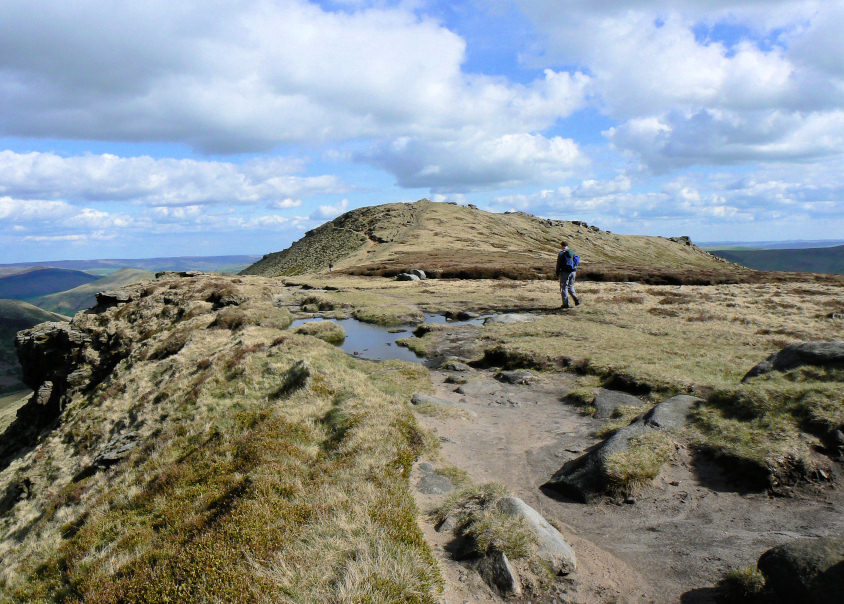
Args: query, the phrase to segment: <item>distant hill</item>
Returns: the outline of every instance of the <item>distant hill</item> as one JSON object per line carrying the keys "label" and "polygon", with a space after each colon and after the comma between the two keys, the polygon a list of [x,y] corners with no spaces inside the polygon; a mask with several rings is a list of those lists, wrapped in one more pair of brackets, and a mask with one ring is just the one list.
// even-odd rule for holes
{"label": "distant hill", "polygon": [[0,278],[0,298],[13,299],[29,299],[70,289],[96,280],[98,277],[79,270],[71,270],[60,268],[38,268]]}
{"label": "distant hill", "polygon": [[35,305],[46,310],[71,316],[78,311],[92,307],[96,304],[96,292],[117,288],[140,281],[155,278],[153,273],[143,270],[126,268],[118,270],[110,275],[68,290],[47,295],[31,300]]}
{"label": "distant hill", "polygon": [[69,317],[46,311],[26,302],[18,300],[0,299],[0,393],[11,392],[25,388],[21,380],[21,373],[14,345],[15,334],[19,331],[46,321],[62,321],[69,320]]}
{"label": "distant hill", "polygon": [[788,249],[713,249],[711,252],[732,262],[755,269],[769,271],[794,271],[835,274],[844,274],[844,244],[835,247]]}
{"label": "distant hill", "polygon": [[33,263],[21,263],[0,265],[0,275],[22,271],[35,266],[45,266],[94,272],[100,275],[118,270],[122,268],[136,268],[153,272],[169,270],[173,271],[196,270],[206,272],[228,272],[235,273],[259,259],[259,255],[227,255],[225,256],[197,256],[121,259],[67,260]]}
{"label": "distant hill", "polygon": [[549,220],[521,212],[491,213],[469,206],[420,200],[414,203],[394,203],[353,210],[309,232],[285,250],[267,255],[241,273],[269,276],[290,275],[327,271],[331,262],[337,271],[362,275],[394,275],[414,267],[440,277],[487,278],[503,277],[524,279],[553,277],[556,255],[564,238],[582,259],[579,278],[619,281],[643,281],[653,283],[696,283],[733,282],[742,279],[743,271],[691,244],[687,239],[615,234],[579,221]]}

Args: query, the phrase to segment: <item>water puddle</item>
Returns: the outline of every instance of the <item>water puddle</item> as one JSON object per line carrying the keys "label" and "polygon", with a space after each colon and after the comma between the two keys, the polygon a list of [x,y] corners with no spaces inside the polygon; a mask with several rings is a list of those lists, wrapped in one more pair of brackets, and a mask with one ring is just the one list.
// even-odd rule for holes
{"label": "water puddle", "polygon": [[[346,338],[343,344],[338,347],[343,351],[356,357],[372,360],[382,360],[395,359],[414,362],[421,362],[422,357],[417,355],[412,351],[395,343],[397,340],[412,336],[415,325],[400,326],[391,328],[365,323],[353,318],[339,319],[308,318],[294,320],[291,324],[291,328],[313,321],[331,320],[343,327],[346,333]],[[442,315],[426,314],[425,324],[451,324],[455,325],[482,324],[484,317],[465,321],[449,321]]]}

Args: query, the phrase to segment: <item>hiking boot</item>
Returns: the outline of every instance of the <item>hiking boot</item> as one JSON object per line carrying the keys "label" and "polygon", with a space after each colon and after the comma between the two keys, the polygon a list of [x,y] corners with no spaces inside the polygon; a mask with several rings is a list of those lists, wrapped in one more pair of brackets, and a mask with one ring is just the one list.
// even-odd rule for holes
{"label": "hiking boot", "polygon": [[564,303],[561,307],[563,309],[567,309],[571,308],[569,304],[568,303]]}
{"label": "hiking boot", "polygon": [[573,300],[575,305],[576,306],[580,304],[579,299],[580,298],[574,297],[573,296]]}

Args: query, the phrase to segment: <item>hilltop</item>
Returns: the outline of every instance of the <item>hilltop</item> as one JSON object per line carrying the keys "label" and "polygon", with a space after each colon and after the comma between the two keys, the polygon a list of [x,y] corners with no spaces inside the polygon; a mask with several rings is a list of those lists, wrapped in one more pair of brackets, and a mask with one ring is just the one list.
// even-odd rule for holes
{"label": "hilltop", "polygon": [[499,214],[450,203],[436,203],[424,199],[413,203],[392,203],[353,210],[311,231],[284,251],[272,253],[244,270],[242,274],[273,276],[326,272],[332,262],[336,271],[357,275],[393,276],[410,268],[418,268],[436,277],[487,278],[505,277],[517,279],[553,277],[555,257],[562,239],[582,257],[581,279],[606,280],[640,280],[653,283],[691,283],[734,282],[749,278],[750,271],[740,269],[696,247],[685,237],[670,239],[649,236],[619,235],[582,222],[545,219],[521,212]]}
{"label": "hilltop", "polygon": [[14,347],[14,339],[17,332],[46,321],[61,321],[70,319],[65,316],[44,310],[21,300],[0,299],[0,392],[7,392],[24,388],[21,378],[21,373]]}
{"label": "hilltop", "polygon": [[98,277],[82,271],[57,268],[37,268],[20,273],[0,277],[0,298],[13,299],[29,299],[66,290],[97,280]]}
{"label": "hilltop", "polygon": [[138,269],[124,268],[109,275],[73,288],[39,297],[32,300],[35,305],[41,308],[67,315],[72,315],[78,311],[94,306],[96,302],[96,294],[101,291],[122,287],[136,282],[153,278],[153,274],[147,271]]}

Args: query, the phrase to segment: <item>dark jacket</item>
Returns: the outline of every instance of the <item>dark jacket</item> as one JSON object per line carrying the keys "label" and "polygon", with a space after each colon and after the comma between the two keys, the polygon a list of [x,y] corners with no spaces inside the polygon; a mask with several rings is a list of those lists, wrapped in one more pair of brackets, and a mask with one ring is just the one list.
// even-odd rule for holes
{"label": "dark jacket", "polygon": [[577,270],[573,269],[567,264],[566,257],[574,257],[574,252],[569,249],[561,250],[558,255],[555,273],[558,276],[562,274],[566,275]]}

